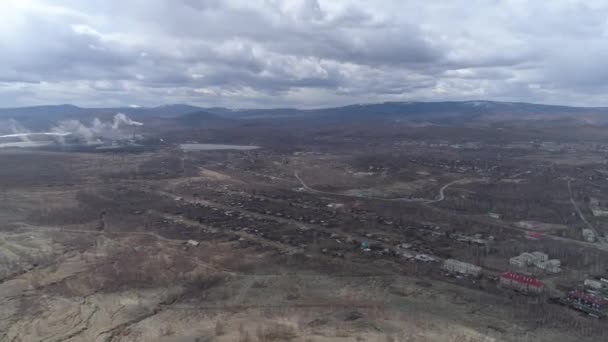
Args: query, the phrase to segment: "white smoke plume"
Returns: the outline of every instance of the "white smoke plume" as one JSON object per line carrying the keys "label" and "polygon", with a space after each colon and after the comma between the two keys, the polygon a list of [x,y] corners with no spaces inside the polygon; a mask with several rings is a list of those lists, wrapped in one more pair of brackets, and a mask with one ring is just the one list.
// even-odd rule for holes
{"label": "white smoke plume", "polygon": [[131,119],[124,114],[122,113],[118,113],[114,116],[113,121],[113,128],[115,129],[119,129],[121,125],[122,126],[126,125],[127,126],[143,126],[143,123],[131,120]]}
{"label": "white smoke plume", "polygon": [[0,123],[0,133],[3,133],[3,135],[0,135],[0,138],[18,138],[23,141],[29,141],[28,135],[30,131],[20,124],[20,123],[13,119],[8,120]]}
{"label": "white smoke plume", "polygon": [[0,138],[18,138],[27,139],[31,137],[43,137],[47,136],[54,137],[60,137],[69,135],[71,133],[66,133],[44,132],[31,132],[29,133],[19,133],[0,135]]}
{"label": "white smoke plume", "polygon": [[59,122],[59,124],[51,129],[52,133],[69,135],[84,140],[88,143],[98,143],[104,140],[121,140],[133,137],[133,131],[125,129],[128,127],[141,126],[144,124],[143,123],[132,120],[123,113],[117,113],[110,122],[104,122],[97,118],[93,120],[92,124],[88,126],[77,120],[68,120]]}
{"label": "white smoke plume", "polygon": [[0,148],[13,147],[36,147],[45,146],[51,144],[53,140],[58,138],[61,139],[67,134],[47,132],[31,132],[14,119],[4,121],[0,121]]}
{"label": "white smoke plume", "polygon": [[89,126],[77,120],[69,120],[61,121],[48,132],[32,132],[13,119],[0,122],[0,138],[4,138],[12,140],[18,140],[29,143],[45,141],[49,142],[54,141],[61,143],[65,143],[68,137],[83,141],[88,144],[97,144],[109,141],[124,140],[139,137],[135,135],[134,127],[143,126],[143,123],[135,121],[131,119],[123,113],[117,113],[111,121],[105,121],[95,118]]}

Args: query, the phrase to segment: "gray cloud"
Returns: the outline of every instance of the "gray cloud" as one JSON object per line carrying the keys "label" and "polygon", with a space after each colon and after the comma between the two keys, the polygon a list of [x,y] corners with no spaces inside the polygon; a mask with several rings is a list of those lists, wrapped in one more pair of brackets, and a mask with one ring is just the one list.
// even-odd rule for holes
{"label": "gray cloud", "polygon": [[0,103],[5,106],[66,102],[98,106],[186,102],[195,104],[240,107],[296,106],[311,107],[360,102],[414,100],[490,99],[512,101],[554,102],[584,105],[608,105],[608,98],[602,95],[608,88],[608,72],[604,65],[608,52],[606,43],[608,4],[598,0],[581,1],[559,0],[549,2],[504,0],[407,1],[323,0],[195,0],[121,1],[33,0],[5,4],[0,19]]}

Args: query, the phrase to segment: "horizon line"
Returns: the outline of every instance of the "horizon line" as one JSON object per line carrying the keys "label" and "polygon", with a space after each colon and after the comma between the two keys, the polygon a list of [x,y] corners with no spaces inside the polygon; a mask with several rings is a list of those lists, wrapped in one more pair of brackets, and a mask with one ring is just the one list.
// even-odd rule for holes
{"label": "horizon line", "polygon": [[80,109],[128,109],[132,110],[145,109],[151,109],[174,106],[189,106],[201,109],[211,109],[215,108],[231,110],[235,111],[240,110],[267,110],[288,109],[305,111],[309,111],[323,109],[341,108],[357,106],[363,106],[389,104],[417,104],[448,103],[473,103],[478,102],[487,103],[510,104],[522,104],[542,106],[549,106],[575,108],[588,109],[608,109],[608,106],[595,106],[575,105],[518,101],[481,100],[450,100],[420,101],[392,101],[355,103],[329,106],[322,106],[307,108],[292,106],[262,107],[237,107],[209,106],[195,105],[187,103],[176,103],[162,104],[154,106],[124,105],[110,107],[85,106],[81,106],[69,103],[52,104],[30,105],[11,107],[0,107],[0,110],[13,110],[29,108],[55,107],[68,106]]}

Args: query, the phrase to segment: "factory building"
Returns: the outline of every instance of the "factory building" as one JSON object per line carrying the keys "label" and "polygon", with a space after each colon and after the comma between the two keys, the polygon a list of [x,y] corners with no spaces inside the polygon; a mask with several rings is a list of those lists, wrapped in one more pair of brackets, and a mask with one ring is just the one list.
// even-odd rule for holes
{"label": "factory building", "polygon": [[523,253],[519,256],[524,262],[526,266],[528,266],[533,265],[535,261],[535,257],[533,254],[525,252],[526,253]]}
{"label": "factory building", "polygon": [[539,280],[522,274],[511,272],[506,272],[501,275],[499,281],[501,287],[510,289],[529,294],[539,294],[543,291],[544,287],[544,283]]}
{"label": "factory building", "polygon": [[553,259],[541,262],[535,264],[536,267],[547,272],[552,273],[557,273],[561,272],[561,264],[560,260],[554,259]]}
{"label": "factory building", "polygon": [[510,259],[510,264],[520,267],[531,266],[541,262],[548,261],[548,255],[542,252],[536,251],[535,252],[529,253],[525,252],[520,254],[519,256],[514,257]]}
{"label": "factory building", "polygon": [[520,256],[517,256],[510,258],[509,263],[514,266],[521,268],[528,266],[526,259]]}
{"label": "factory building", "polygon": [[509,261],[510,264],[519,268],[534,266],[541,270],[552,273],[557,273],[561,272],[561,262],[556,259],[549,260],[549,256],[545,253],[537,251],[529,253],[525,252],[517,256],[511,258]]}
{"label": "factory building", "polygon": [[568,305],[573,308],[587,313],[590,315],[597,317],[604,317],[608,312],[608,301],[598,296],[594,295],[578,290],[571,290],[566,297],[561,300],[562,303]]}
{"label": "factory building", "polygon": [[536,264],[540,262],[544,262],[548,260],[549,258],[549,256],[545,253],[537,251],[530,253],[532,255],[533,259],[533,264]]}
{"label": "factory building", "polygon": [[472,264],[453,259],[447,259],[444,263],[443,268],[447,271],[453,273],[457,273],[469,276],[476,277],[481,276],[482,267]]}

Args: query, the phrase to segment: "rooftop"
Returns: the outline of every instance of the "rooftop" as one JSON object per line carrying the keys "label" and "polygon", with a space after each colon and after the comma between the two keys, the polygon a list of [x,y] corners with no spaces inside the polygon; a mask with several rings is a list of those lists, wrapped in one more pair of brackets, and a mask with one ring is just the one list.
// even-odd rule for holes
{"label": "rooftop", "polygon": [[579,290],[573,290],[568,293],[572,296],[592,303],[596,305],[608,305],[608,301],[600,297],[589,294]]}
{"label": "rooftop", "polygon": [[504,278],[529,285],[540,288],[544,286],[543,282],[535,278],[529,277],[522,274],[511,272],[506,272],[501,275],[501,278]]}

